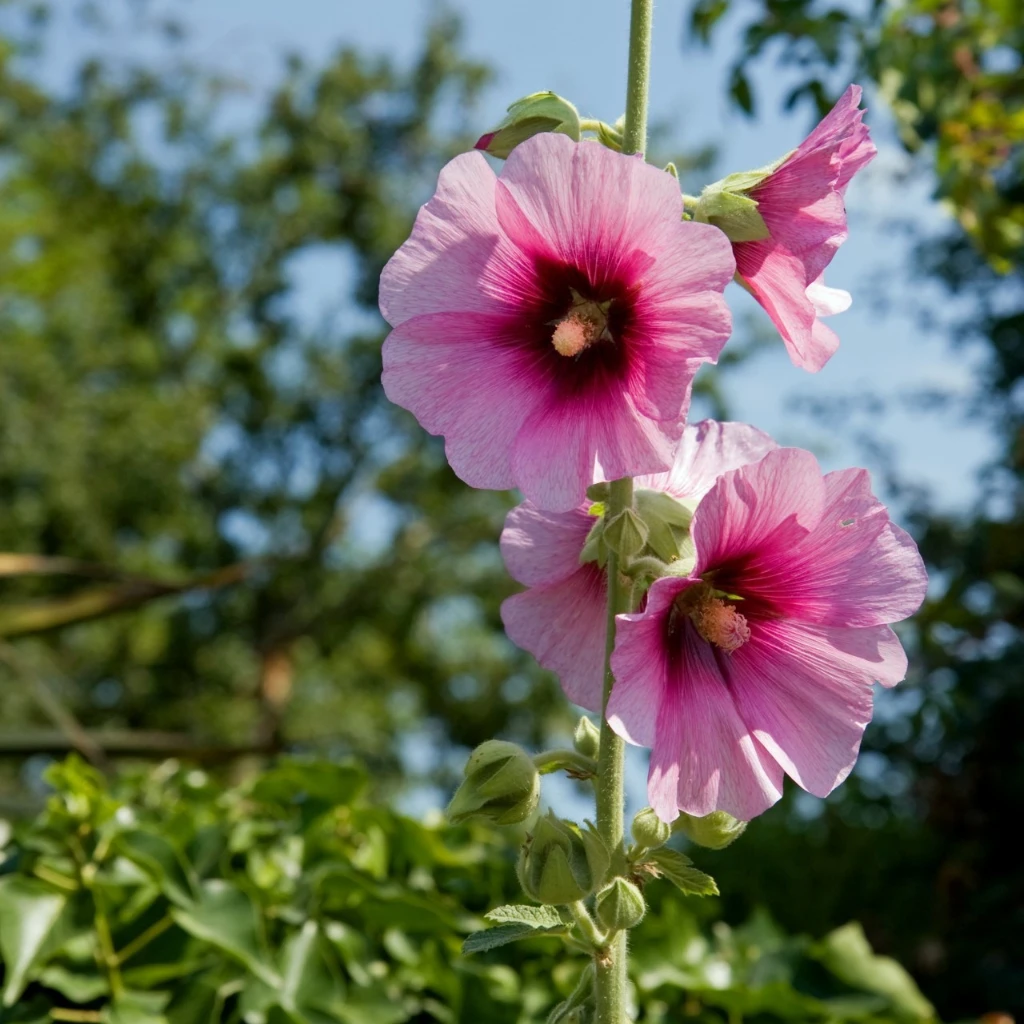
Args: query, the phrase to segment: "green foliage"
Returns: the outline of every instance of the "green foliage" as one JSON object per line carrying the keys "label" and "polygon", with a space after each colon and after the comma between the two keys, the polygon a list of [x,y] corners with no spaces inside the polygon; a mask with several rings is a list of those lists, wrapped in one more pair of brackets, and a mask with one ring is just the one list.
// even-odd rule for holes
{"label": "green foliage", "polygon": [[[407,1022],[530,1024],[573,1009],[586,990],[585,957],[565,956],[559,940],[546,936],[564,927],[555,909],[501,903],[516,890],[504,839],[481,828],[426,826],[369,803],[365,795],[366,772],[355,764],[285,760],[239,787],[223,790],[204,772],[172,762],[110,782],[73,757],[47,771],[54,791],[42,816],[21,825],[0,855],[0,1023],[60,1019],[61,1009],[76,1011],[75,1020],[105,1024],[207,1024],[241,1020],[285,1024],[401,1024]],[[783,935],[762,913],[738,930],[717,922],[708,935],[703,901],[687,900],[670,886],[653,882],[645,895],[656,909],[633,934],[636,990],[644,1022],[687,1019],[717,1024],[723,1012],[763,1012],[778,1020],[800,1022],[931,1020],[930,1007],[897,964],[874,956],[855,925],[815,942]],[[488,951],[516,940],[499,958]]]}

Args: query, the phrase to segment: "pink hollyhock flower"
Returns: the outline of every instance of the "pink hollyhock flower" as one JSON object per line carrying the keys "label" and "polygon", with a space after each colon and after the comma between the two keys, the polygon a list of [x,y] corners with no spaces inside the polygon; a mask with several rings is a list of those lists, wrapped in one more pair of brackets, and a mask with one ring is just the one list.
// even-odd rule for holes
{"label": "pink hollyhock flower", "polygon": [[681,220],[682,198],[675,178],[638,158],[620,155],[596,143],[575,143],[564,135],[543,133],[516,146],[497,178],[480,152],[459,155],[442,170],[436,195],[421,209],[410,237],[386,266],[381,278],[380,307],[393,329],[383,348],[383,385],[389,399],[410,410],[429,432],[445,435],[447,456],[455,472],[471,486],[501,489],[518,487],[540,508],[566,512],[581,502],[590,483],[668,469],[683,429],[693,377],[701,363],[715,360],[730,332],[730,317],[721,293],[735,270],[730,245],[718,229]]}
{"label": "pink hollyhock flower", "polygon": [[[529,589],[502,602],[501,614],[509,638],[520,647],[531,653],[543,667],[556,673],[568,698],[586,709],[601,712],[603,691],[603,665],[606,630],[606,573],[594,562],[580,564],[580,554],[594,521],[588,500],[569,512],[547,513],[528,501],[510,511],[499,544],[510,575]],[[757,460],[776,445],[768,435],[746,424],[706,421],[686,427],[671,471],[634,480],[636,488],[663,491],[692,507],[711,488],[719,474]]]}
{"label": "pink hollyhock flower", "polygon": [[800,449],[776,449],[759,461],[724,474],[698,505],[690,528],[698,559],[690,578],[665,577],[654,582],[641,613],[619,616],[612,665],[616,680],[608,707],[608,722],[627,741],[650,747],[649,802],[661,818],[671,822],[681,810],[699,816],[721,809],[745,821],[761,813],[780,798],[784,772],[810,793],[824,797],[847,777],[856,759],[862,734],[872,714],[872,682],[891,687],[905,677],[906,655],[888,624],[916,612],[925,594],[926,573],[912,538],[893,524],[871,491],[867,471],[854,469],[822,475],[814,456]]}
{"label": "pink hollyhock flower", "polygon": [[851,85],[836,105],[792,155],[747,194],[755,200],[771,236],[763,240],[733,243],[738,276],[768,313],[781,334],[794,364],[810,371],[819,371],[839,347],[837,335],[818,318],[845,311],[851,302],[848,292],[826,287],[821,277],[848,233],[844,197],[850,179],[876,155],[876,149],[862,120],[860,86]]}

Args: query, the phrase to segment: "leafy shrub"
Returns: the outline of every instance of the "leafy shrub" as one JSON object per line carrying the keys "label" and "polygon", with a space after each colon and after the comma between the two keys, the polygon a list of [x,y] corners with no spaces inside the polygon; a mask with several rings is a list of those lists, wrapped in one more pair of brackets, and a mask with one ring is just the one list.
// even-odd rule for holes
{"label": "leafy shrub", "polygon": [[[517,898],[514,872],[496,836],[485,829],[425,825],[368,801],[365,771],[357,764],[285,760],[240,786],[224,789],[205,773],[173,762],[110,781],[74,756],[48,770],[54,792],[38,819],[15,826],[0,863],[0,1022],[94,1021],[109,1024],[328,1024],[401,1024],[407,1022],[522,1024],[545,1019],[552,1006],[570,994],[586,961],[561,959],[557,941],[537,936],[513,947],[514,959],[462,955],[464,936],[484,927],[483,912]],[[819,942],[783,935],[761,911],[739,929],[708,919],[716,904],[680,896],[666,882],[656,882],[649,893],[661,908],[635,933],[634,978],[645,1022],[737,1020],[749,1016],[790,1021],[907,1021],[932,1019],[932,1009],[897,963],[873,955],[857,925],[848,925]]]}

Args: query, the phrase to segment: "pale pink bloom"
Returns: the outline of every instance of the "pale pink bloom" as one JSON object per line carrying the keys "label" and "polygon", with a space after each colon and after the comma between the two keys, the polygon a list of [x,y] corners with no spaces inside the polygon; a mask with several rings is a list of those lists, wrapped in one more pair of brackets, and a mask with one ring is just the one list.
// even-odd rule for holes
{"label": "pale pink bloom", "polygon": [[[509,639],[532,654],[543,667],[557,674],[568,699],[589,710],[601,712],[606,624],[606,574],[596,563],[580,564],[579,557],[595,518],[587,513],[592,502],[586,501],[570,512],[546,513],[527,500],[509,513],[501,539],[501,551],[510,574],[530,589],[506,599],[500,611]],[[723,472],[757,460],[776,445],[766,434],[746,424],[706,421],[686,427],[671,472],[636,478],[634,487],[663,491],[693,507]]]}
{"label": "pale pink bloom", "polygon": [[784,163],[748,194],[755,200],[771,236],[765,240],[734,243],[738,276],[768,313],[781,334],[794,364],[810,371],[820,370],[839,347],[837,335],[818,318],[845,311],[851,302],[848,292],[825,287],[821,277],[848,233],[844,197],[850,178],[877,154],[859,108],[861,88],[852,84],[827,116]]}
{"label": "pale pink bloom", "polygon": [[716,359],[730,332],[731,319],[721,294],[735,269],[730,244],[717,228],[681,220],[682,198],[675,178],[635,157],[624,156],[593,142],[577,143],[561,134],[543,133],[515,147],[497,178],[481,153],[460,154],[442,170],[435,196],[421,209],[410,237],[386,266],[381,278],[380,307],[393,329],[383,347],[383,386],[389,398],[412,412],[428,432],[445,435],[447,456],[455,472],[471,486],[500,489],[519,487],[538,507],[565,512],[580,504],[590,483],[669,469],[684,426],[694,374],[702,363]]}
{"label": "pale pink bloom", "polygon": [[698,559],[690,578],[665,577],[654,582],[641,613],[619,616],[612,665],[616,680],[608,708],[609,723],[628,741],[651,748],[648,799],[660,817],[669,822],[681,811],[700,816],[721,809],[745,821],[759,814],[780,798],[784,773],[809,792],[823,798],[847,777],[856,759],[862,735],[872,713],[873,681],[891,687],[905,677],[907,657],[889,624],[914,613],[925,595],[926,573],[912,538],[894,524],[871,491],[867,471],[854,469],[822,475],[814,456],[800,449],[776,449],[759,461],[723,475],[698,505],[690,528]]}

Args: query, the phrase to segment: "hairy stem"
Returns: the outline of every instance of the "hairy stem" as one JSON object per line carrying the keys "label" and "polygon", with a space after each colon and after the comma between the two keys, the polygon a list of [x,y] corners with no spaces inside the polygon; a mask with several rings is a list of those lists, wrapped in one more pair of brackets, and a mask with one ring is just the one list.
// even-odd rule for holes
{"label": "hairy stem", "polygon": [[[620,576],[618,556],[612,551],[607,561],[608,581],[607,627],[601,731],[597,784],[597,828],[610,850],[615,851],[622,842],[624,833],[624,742],[610,728],[605,714],[614,681],[610,663],[615,637],[615,615],[631,610],[632,586]],[[613,937],[604,953],[595,959],[595,992],[596,1024],[626,1024],[627,938],[624,930]],[[627,478],[611,483],[607,515],[614,516],[632,504],[632,480]]]}
{"label": "hairy stem", "polygon": [[[615,636],[615,615],[632,610],[632,585],[621,580],[617,555],[613,553],[608,557],[608,610],[601,734],[597,787],[597,828],[611,850],[615,851],[624,839],[624,743],[608,726],[606,711],[614,680],[610,665]],[[653,0],[631,0],[631,12],[626,107],[622,151],[626,154],[643,154],[646,148],[650,58],[653,11]],[[605,954],[595,958],[595,998],[596,1024],[627,1024],[626,1002],[628,978],[627,932],[622,931],[612,939]],[[628,478],[611,483],[607,513],[610,519],[632,504],[632,480]]]}

